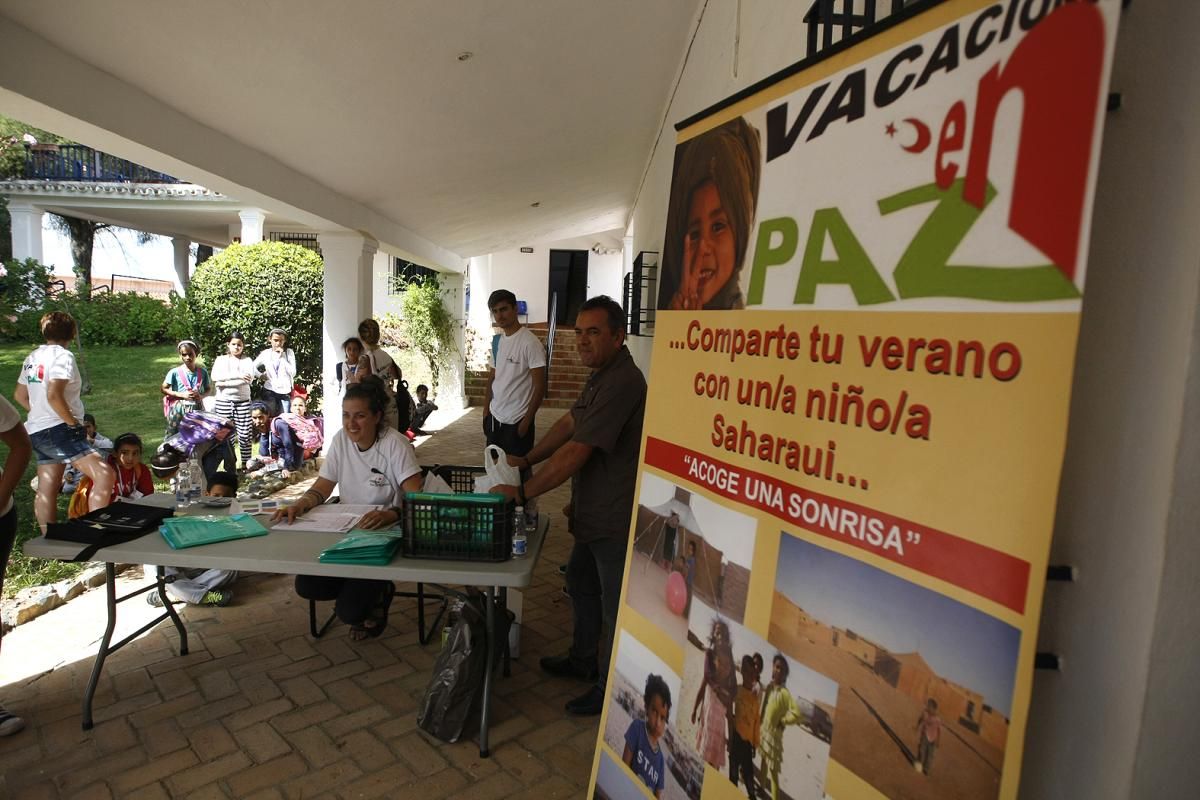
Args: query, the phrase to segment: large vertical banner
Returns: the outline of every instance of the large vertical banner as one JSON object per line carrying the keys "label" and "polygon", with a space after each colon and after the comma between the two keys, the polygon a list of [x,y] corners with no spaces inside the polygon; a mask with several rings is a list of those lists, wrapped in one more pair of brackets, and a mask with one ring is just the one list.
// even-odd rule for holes
{"label": "large vertical banner", "polygon": [[1014,798],[1017,792],[1040,609],[1064,445],[1096,171],[1119,3],[1051,0],[948,0],[722,109],[680,132],[662,257],[661,290],[636,509],[622,607],[593,781],[597,797]]}

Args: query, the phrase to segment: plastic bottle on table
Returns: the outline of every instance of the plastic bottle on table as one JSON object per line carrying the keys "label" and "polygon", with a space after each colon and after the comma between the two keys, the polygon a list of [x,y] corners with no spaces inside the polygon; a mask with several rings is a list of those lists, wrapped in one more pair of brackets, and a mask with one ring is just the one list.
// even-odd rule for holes
{"label": "plastic bottle on table", "polygon": [[198,458],[194,455],[188,459],[189,484],[187,488],[188,500],[189,504],[198,502],[202,494],[201,488],[203,475],[201,465]]}
{"label": "plastic bottle on table", "polygon": [[527,538],[524,529],[524,507],[521,505],[517,505],[514,512],[514,532],[512,538],[512,554],[514,558],[525,557],[527,550]]}
{"label": "plastic bottle on table", "polygon": [[173,479],[174,484],[176,508],[185,508],[189,503],[189,493],[191,482],[189,464],[185,461],[179,465],[176,474]]}

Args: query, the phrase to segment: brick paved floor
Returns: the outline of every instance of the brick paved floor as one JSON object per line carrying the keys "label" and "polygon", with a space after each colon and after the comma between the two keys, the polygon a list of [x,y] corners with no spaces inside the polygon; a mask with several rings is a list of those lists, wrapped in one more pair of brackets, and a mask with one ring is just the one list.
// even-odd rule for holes
{"label": "brick paved floor", "polygon": [[[566,717],[562,704],[587,686],[546,677],[537,668],[538,657],[563,651],[569,642],[570,610],[556,566],[566,559],[569,542],[560,512],[567,490],[560,489],[542,499],[542,512],[552,514],[551,532],[525,601],[520,658],[512,663],[512,677],[496,682],[490,759],[480,759],[475,736],[452,745],[432,739],[416,728],[416,711],[439,646],[417,644],[414,600],[396,599],[388,631],[379,639],[353,644],[339,623],[316,642],[307,634],[307,606],[293,594],[290,576],[246,575],[235,584],[235,604],[223,609],[186,608],[190,653],[177,656],[178,637],[170,623],[161,624],[108,660],[95,701],[96,727],[87,733],[80,731],[80,701],[104,622],[103,589],[93,590],[8,635],[0,661],[0,702],[27,720],[27,730],[0,740],[0,797],[7,798],[388,798],[551,798],[584,796],[591,767],[599,720]],[[477,407],[417,444],[421,463],[481,463],[482,437]],[[116,634],[134,630],[153,615],[151,609],[135,599]],[[551,410],[538,415],[541,433],[563,412]],[[141,585],[140,569],[123,574],[119,586]],[[430,428],[453,416],[438,411]]]}

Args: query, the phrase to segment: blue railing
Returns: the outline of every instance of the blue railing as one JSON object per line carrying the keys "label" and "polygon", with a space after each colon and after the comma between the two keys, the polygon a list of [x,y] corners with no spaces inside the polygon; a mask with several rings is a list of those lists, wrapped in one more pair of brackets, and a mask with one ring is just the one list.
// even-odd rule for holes
{"label": "blue railing", "polygon": [[23,177],[27,179],[37,179],[100,182],[157,183],[183,183],[174,177],[82,145],[27,145]]}

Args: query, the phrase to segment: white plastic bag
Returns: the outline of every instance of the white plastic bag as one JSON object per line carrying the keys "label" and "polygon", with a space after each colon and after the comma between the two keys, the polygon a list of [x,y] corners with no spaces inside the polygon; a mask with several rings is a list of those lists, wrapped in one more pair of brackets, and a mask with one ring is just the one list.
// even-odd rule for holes
{"label": "white plastic bag", "polygon": [[517,467],[509,465],[505,451],[495,445],[488,445],[484,452],[484,462],[488,477],[492,479],[493,485],[517,485],[521,484],[520,472]]}

